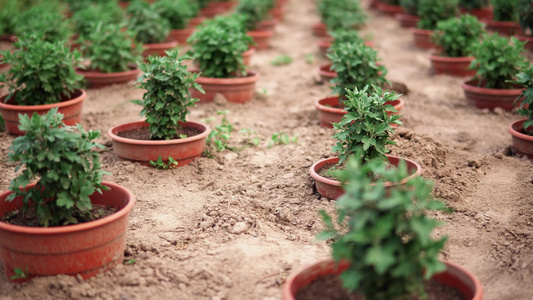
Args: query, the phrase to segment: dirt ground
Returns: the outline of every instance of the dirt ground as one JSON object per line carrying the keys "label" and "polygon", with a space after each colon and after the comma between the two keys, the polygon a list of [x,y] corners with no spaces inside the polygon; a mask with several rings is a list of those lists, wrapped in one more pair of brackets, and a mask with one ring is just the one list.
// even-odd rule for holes
{"label": "dirt ground", "polygon": [[[329,86],[317,84],[317,68],[325,62],[318,55],[317,38],[313,36],[311,26],[319,21],[313,0],[291,0],[287,6],[286,20],[277,26],[269,50],[253,54],[251,69],[260,73],[257,98],[243,105],[228,103],[220,100],[194,108],[189,119],[198,121],[214,116],[218,110],[229,110],[228,120],[238,129],[232,136],[232,144],[239,145],[246,141],[237,131],[246,128],[255,130],[263,139],[258,147],[251,146],[238,152],[213,152],[214,158],[203,157],[184,167],[163,171],[118,160],[105,133],[111,126],[140,119],[140,108],[128,101],[142,97],[143,91],[129,86],[116,86],[99,90],[88,90],[88,99],[84,102],[83,123],[85,128],[100,129],[104,136],[99,140],[108,147],[102,154],[103,168],[113,174],[105,180],[120,184],[131,190],[138,200],[131,214],[125,261],[134,259],[136,263],[120,265],[113,270],[86,281],[66,276],[39,278],[22,285],[9,285],[0,266],[0,299],[280,299],[282,283],[291,271],[329,256],[329,246],[314,239],[322,227],[318,213],[320,209],[333,210],[334,204],[316,193],[308,168],[317,160],[335,155],[331,152],[333,129],[320,128],[313,102],[330,94]],[[411,33],[390,17],[370,11],[370,18],[363,32],[371,36],[388,72],[387,79],[407,85],[402,127],[398,128],[392,153],[416,160],[424,169],[423,176],[435,181],[435,195],[454,209],[454,213],[434,215],[447,223],[435,234],[450,236],[441,258],[463,265],[477,275],[485,288],[485,299],[533,299],[533,181],[532,162],[513,155],[508,125],[520,116],[499,110],[492,112],[477,109],[466,103],[460,85],[461,79],[431,74],[428,52],[413,47]],[[8,148],[14,137],[0,132],[1,175],[0,190],[6,190],[14,175],[12,166],[6,162]],[[291,136],[298,136],[298,143],[267,148],[271,135],[282,131]],[[287,66],[273,66],[269,63],[280,55],[290,55],[295,61]],[[209,125],[220,124],[220,116]]]}

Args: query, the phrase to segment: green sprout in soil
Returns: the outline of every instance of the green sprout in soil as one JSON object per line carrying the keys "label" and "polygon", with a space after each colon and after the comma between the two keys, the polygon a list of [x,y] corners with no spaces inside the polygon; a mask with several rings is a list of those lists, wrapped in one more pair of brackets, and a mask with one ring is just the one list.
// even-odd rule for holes
{"label": "green sprout in soil", "polygon": [[271,63],[272,65],[277,66],[289,65],[290,64],[293,62],[293,58],[287,55],[280,55],[282,56],[277,56]]}
{"label": "green sprout in soil", "polygon": [[273,134],[267,146],[267,148],[271,148],[275,145],[280,145],[284,144],[287,145],[291,143],[298,143],[298,137],[296,136],[291,137],[284,132],[282,131],[283,132],[278,132]]}
{"label": "green sprout in soil", "polygon": [[178,161],[177,161],[170,156],[168,158],[168,162],[166,163],[163,161],[161,156],[160,155],[156,161],[150,161],[150,165],[156,168],[157,169],[165,169],[165,170],[174,168],[178,166]]}

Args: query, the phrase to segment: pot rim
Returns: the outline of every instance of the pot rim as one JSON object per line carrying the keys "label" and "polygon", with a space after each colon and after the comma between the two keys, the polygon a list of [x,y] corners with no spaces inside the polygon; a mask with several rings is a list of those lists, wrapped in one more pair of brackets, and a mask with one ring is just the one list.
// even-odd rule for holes
{"label": "pot rim", "polygon": [[172,33],[176,34],[183,33],[191,33],[195,31],[195,28],[193,27],[185,27],[187,28],[179,29],[171,29],[169,35],[172,35]]}
{"label": "pot rim", "polygon": [[[238,84],[245,84],[257,82],[260,76],[257,72],[253,71],[245,71],[247,72],[247,76],[245,77],[227,78],[219,78],[207,77],[199,76],[196,81],[201,84],[203,83],[206,84],[225,84],[229,85]],[[202,71],[194,70],[190,72],[195,72],[197,73]]]}
{"label": "pot rim", "polygon": [[[330,97],[322,98],[315,101],[314,106],[319,110],[332,113],[341,114],[346,114],[347,112],[346,110],[339,108],[328,106],[325,105],[320,102],[323,102],[329,100],[334,100],[338,102],[338,96],[332,96]],[[387,105],[387,103],[393,105],[396,110],[400,110],[401,109],[405,106],[405,101],[401,98],[403,97],[399,97],[398,99],[386,102]],[[390,103],[390,102],[394,102],[395,104]]]}
{"label": "pot rim", "polygon": [[262,38],[267,38],[272,36],[274,31],[267,29],[264,30],[256,30],[248,31],[246,34],[251,37]]}
{"label": "pot rim", "polygon": [[314,24],[313,23],[312,28],[317,29],[327,29],[327,25],[321,22],[320,23]]}
{"label": "pot rim", "polygon": [[129,66],[127,67],[131,69],[128,71],[107,73],[90,70],[76,69],[76,72],[86,77],[98,77],[100,78],[105,77],[103,78],[110,77],[119,77],[132,76],[132,75],[140,73],[140,69],[136,66]]}
{"label": "pot rim", "polygon": [[[113,189],[119,189],[123,192],[126,193],[129,199],[128,203],[122,208],[116,212],[108,216],[96,220],[78,224],[62,226],[48,227],[32,227],[8,224],[4,222],[0,222],[0,230],[2,230],[24,234],[35,235],[43,235],[62,234],[89,230],[98,227],[100,227],[113,222],[123,217],[130,212],[134,205],[135,201],[134,195],[129,190],[122,186],[111,182],[103,181],[102,184]],[[10,191],[7,191],[0,193],[0,197],[5,197],[13,192]],[[31,184],[27,185],[27,187],[31,188],[35,186],[35,182]]]}
{"label": "pot rim", "polygon": [[518,22],[512,21],[499,21],[486,19],[482,21],[488,25],[494,25],[504,27],[520,28],[520,24]]}
{"label": "pot rim", "polygon": [[[253,55],[256,51],[256,49],[252,47],[253,48],[250,48],[242,53],[243,56],[249,56]],[[251,71],[246,71],[249,72]]]}
{"label": "pot rim", "polygon": [[508,126],[508,132],[514,137],[519,139],[524,140],[531,142],[533,142],[533,136],[528,135],[521,132],[516,129],[515,128],[519,126],[522,127],[523,127],[523,123],[529,119],[521,119],[513,122]]}
{"label": "pot rim", "polygon": [[483,93],[481,94],[490,93],[495,93],[499,95],[512,96],[516,95],[517,97],[521,95],[522,91],[526,88],[506,89],[496,89],[492,88],[478,87],[475,83],[479,83],[479,80],[474,78],[470,78],[462,81],[461,86],[465,91],[476,93]]}
{"label": "pot rim", "polygon": [[[299,274],[304,272],[305,270],[314,268],[326,263],[333,262],[332,258],[327,258],[314,263],[306,265],[297,269],[296,271],[291,273],[287,279],[282,289],[282,300],[294,300],[294,298],[290,288],[294,280]],[[446,260],[439,260],[449,267],[456,269],[465,274],[468,278],[472,280],[474,285],[475,293],[472,297],[472,300],[481,300],[483,297],[483,287],[479,279],[472,272],[460,265]],[[347,264],[350,262],[342,261],[337,264]],[[440,273],[447,272],[444,271]]]}
{"label": "pot rim", "polygon": [[108,137],[114,141],[119,142],[126,144],[136,145],[155,146],[174,145],[179,144],[183,144],[199,140],[206,138],[209,134],[211,130],[206,124],[198,122],[190,121],[185,122],[185,124],[195,124],[204,127],[204,130],[200,134],[182,139],[162,140],[139,140],[127,138],[122,137],[118,136],[118,132],[120,132],[123,127],[130,125],[136,128],[148,127],[150,125],[145,121],[137,121],[135,122],[130,122],[117,125],[109,129],[107,133]]}
{"label": "pot rim", "polygon": [[[320,160],[312,165],[309,170],[310,174],[314,179],[327,184],[335,186],[342,186],[341,181],[329,179],[320,175],[316,169],[319,164],[324,163],[324,164],[331,163],[333,164],[338,162],[338,157],[334,157],[332,158],[328,158]],[[416,171],[400,181],[401,182],[384,182],[384,186],[388,187],[404,183],[413,178],[418,177],[422,174],[422,169],[420,165],[414,161],[406,158],[402,158],[397,156],[391,155],[386,154],[388,159],[393,158],[400,160],[403,160],[415,166]]]}
{"label": "pot rim", "polygon": [[0,109],[19,111],[24,112],[40,110],[48,110],[55,107],[61,108],[75,105],[81,102],[86,99],[87,95],[86,91],[83,89],[79,89],[74,91],[74,95],[77,95],[80,91],[81,93],[80,95],[68,100],[63,101],[50,104],[38,105],[24,105],[10,104],[4,103],[4,100],[7,95],[0,97]]}
{"label": "pot rim", "polygon": [[331,66],[333,65],[332,63],[328,63],[328,64],[321,65],[318,69],[318,73],[321,75],[324,75],[328,77],[337,77],[337,73],[334,71],[330,70]]}

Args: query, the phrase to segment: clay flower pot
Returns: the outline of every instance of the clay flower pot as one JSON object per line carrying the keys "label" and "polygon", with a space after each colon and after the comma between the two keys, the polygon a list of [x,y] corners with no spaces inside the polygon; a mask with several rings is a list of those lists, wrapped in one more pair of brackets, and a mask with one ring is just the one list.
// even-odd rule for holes
{"label": "clay flower pot", "polygon": [[[15,282],[23,282],[38,276],[48,276],[66,274],[74,276],[79,275],[85,279],[89,278],[106,271],[122,263],[126,241],[126,233],[128,226],[129,214],[135,202],[133,195],[125,188],[113,183],[103,182],[103,185],[109,187],[109,190],[102,190],[102,194],[96,192],[90,196],[91,202],[94,206],[112,207],[118,210],[111,215],[97,220],[75,225],[52,227],[31,227],[12,225],[0,221],[0,259],[3,263],[5,274],[8,280],[15,274],[14,269],[18,268],[25,271],[30,278],[11,280]],[[5,200],[12,193],[8,191],[0,194],[0,216],[22,207],[22,197],[17,197],[11,203]],[[29,184],[27,188],[33,188],[36,184]]]}
{"label": "clay flower pot", "polygon": [[443,74],[460,77],[471,77],[475,76],[476,72],[475,70],[469,70],[470,63],[476,58],[472,57],[448,57],[432,54],[430,54],[429,57],[436,74]]}
{"label": "clay flower pot", "polygon": [[275,7],[270,10],[269,13],[271,17],[279,21],[283,21],[284,19],[285,12],[282,6],[278,6],[280,7]]}
{"label": "clay flower pot", "polygon": [[510,112],[514,107],[514,101],[521,95],[524,88],[517,86],[513,89],[496,89],[486,88],[482,85],[478,85],[479,81],[474,79],[467,79],[462,82],[462,87],[467,101],[471,102],[478,108],[482,109],[487,108],[490,110],[494,110],[494,108],[499,107]]}
{"label": "clay flower pot", "polygon": [[[320,99],[315,102],[315,106],[318,110],[318,115],[320,122],[321,127],[329,128],[333,128],[332,123],[339,123],[344,115],[348,113],[340,105],[338,99],[338,95],[333,97],[331,97]],[[398,112],[388,112],[389,116],[393,114],[399,115],[401,110],[405,106],[405,102],[400,98],[396,100],[387,102],[385,103],[392,105]]]}
{"label": "clay flower pot", "polygon": [[516,38],[521,41],[526,43],[523,48],[533,52],[533,37],[530,36],[518,35],[517,34]]}
{"label": "clay flower pot", "polygon": [[480,20],[492,20],[493,18],[493,9],[489,7],[490,8],[472,9],[468,9],[460,7],[459,8],[460,12],[464,14],[469,14],[474,16]]}
{"label": "clay flower pot", "polygon": [[273,35],[273,31],[269,30],[256,30],[254,31],[248,31],[247,34],[248,36],[252,37],[252,38],[256,45],[252,46],[259,51],[268,49],[270,37]]}
{"label": "clay flower pot", "polygon": [[256,50],[254,48],[250,48],[250,49],[242,53],[243,59],[243,61],[244,65],[249,66],[251,62],[251,58],[255,52]]}
{"label": "clay flower pot", "polygon": [[178,46],[178,43],[175,41],[169,41],[161,43],[145,44],[142,45],[143,49],[144,49],[142,54],[144,58],[153,55],[164,56],[166,55],[165,51],[172,49]]}
{"label": "clay flower pot", "polygon": [[257,73],[248,71],[246,77],[228,78],[215,78],[203,77],[201,76],[197,78],[196,82],[200,84],[204,90],[205,94],[200,93],[197,89],[191,89],[191,97],[200,99],[199,103],[213,102],[216,94],[220,93],[222,95],[230,102],[237,103],[244,103],[249,101],[255,96],[255,85],[260,76]]}
{"label": "clay flower pot", "polygon": [[528,135],[524,133],[524,129],[523,124],[527,119],[522,119],[512,123],[508,128],[509,133],[512,135],[512,143],[518,155],[526,155],[529,159],[533,159],[533,136]]}
{"label": "clay flower pot", "polygon": [[0,111],[5,123],[6,128],[9,133],[13,135],[22,135],[26,133],[18,129],[19,121],[19,114],[27,115],[31,116],[35,112],[41,115],[45,114],[52,108],[57,107],[60,114],[61,112],[64,116],[63,122],[67,125],[71,126],[81,122],[81,117],[82,105],[87,96],[86,92],[83,90],[77,90],[71,97],[71,99],[66,99],[58,103],[42,105],[16,105],[12,97],[6,104],[4,101],[7,96],[0,97]]}
{"label": "clay flower pot", "polygon": [[391,5],[384,2],[380,2],[377,6],[377,9],[383,13],[384,13],[390,16],[395,16],[395,15],[404,13],[405,11],[402,6],[398,5]]}
{"label": "clay flower pot", "polygon": [[415,15],[411,15],[403,13],[399,13],[395,15],[395,17],[399,22],[401,27],[406,28],[412,28],[417,26],[418,22],[420,19],[421,18]]}
{"label": "clay flower pot", "polygon": [[273,31],[278,22],[278,20],[273,18],[272,19],[264,20],[256,24],[256,29],[259,30]]}
{"label": "clay flower pot", "polygon": [[434,30],[427,30],[414,27],[410,29],[413,34],[413,41],[415,46],[421,49],[427,49],[438,48],[431,40],[431,35],[433,34]]}
{"label": "clay flower pot", "polygon": [[140,140],[122,137],[119,135],[124,132],[140,130],[145,127],[149,127],[148,123],[144,121],[138,121],[119,125],[111,128],[107,134],[112,139],[114,152],[121,159],[140,163],[144,165],[150,165],[149,162],[158,160],[159,156],[166,162],[170,156],[178,162],[178,167],[184,166],[192,162],[195,158],[200,157],[205,148],[205,141],[210,132],[209,126],[201,123],[189,121],[185,123],[179,123],[182,127],[195,129],[201,132],[200,134],[181,139],[165,140]]}
{"label": "clay flower pot", "polygon": [[312,26],[313,31],[315,36],[320,37],[329,37],[328,30],[327,26],[323,23],[319,23]]}
{"label": "clay flower pot", "polygon": [[[322,276],[331,275],[339,275],[349,267],[349,262],[343,261],[337,264],[331,259],[327,259],[302,268],[290,275],[283,287],[282,300],[295,300],[299,290],[308,285],[316,279]],[[433,279],[447,286],[455,288],[468,300],[483,300],[483,288],[479,280],[471,272],[456,264],[448,262],[444,262],[446,266],[446,271],[433,275]]]}
{"label": "clay flower pot", "polygon": [[318,72],[320,76],[322,82],[327,83],[329,83],[332,79],[337,77],[338,76],[336,72],[330,69],[332,65],[331,63],[329,64],[323,65],[319,67]]}
{"label": "clay flower pot", "polygon": [[190,28],[180,29],[175,29],[171,30],[167,39],[170,42],[174,41],[178,43],[179,44],[185,44],[187,43],[187,39],[191,36],[195,29],[194,27],[188,27]]}
{"label": "clay flower pot", "polygon": [[75,73],[82,75],[89,84],[89,88],[97,89],[108,86],[116,84],[124,84],[130,81],[134,80],[139,76],[140,72],[139,68],[134,67],[130,67],[129,71],[122,72],[106,73],[90,70],[77,69]]}
{"label": "clay flower pot", "polygon": [[509,36],[520,35],[522,34],[522,30],[518,22],[501,21],[487,20],[483,20],[486,24],[486,29],[492,31],[496,32],[500,35]]}
{"label": "clay flower pot", "polygon": [[0,41],[5,42],[15,43],[18,39],[15,35],[3,35],[1,36],[0,37]]}
{"label": "clay flower pot", "polygon": [[206,18],[201,16],[193,18],[189,21],[188,27],[192,27],[194,28],[202,24],[203,22]]}
{"label": "clay flower pot", "polygon": [[[310,174],[315,180],[316,189],[322,196],[334,200],[345,194],[340,181],[324,177],[319,174],[320,170],[327,165],[333,165],[338,163],[339,158],[336,157],[332,158],[324,159],[317,162],[310,167]],[[387,182],[383,183],[385,187],[389,187],[395,185],[404,183],[413,178],[420,176],[422,172],[421,166],[415,162],[411,160],[390,155],[386,155],[390,164],[397,167],[402,159],[406,162],[407,168],[410,175],[402,180],[400,183]]]}

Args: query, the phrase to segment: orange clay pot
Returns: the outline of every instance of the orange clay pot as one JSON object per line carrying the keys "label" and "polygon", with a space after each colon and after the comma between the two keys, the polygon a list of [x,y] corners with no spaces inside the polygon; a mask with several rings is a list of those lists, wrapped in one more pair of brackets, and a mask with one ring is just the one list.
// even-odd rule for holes
{"label": "orange clay pot", "polygon": [[171,30],[168,37],[167,38],[168,41],[174,41],[178,43],[179,44],[185,44],[187,43],[187,39],[191,36],[195,29],[194,27],[187,27],[189,28],[181,29],[175,29]]}
{"label": "orange clay pot", "polygon": [[509,132],[512,136],[512,143],[518,155],[526,155],[529,159],[533,159],[533,136],[525,134],[523,124],[527,119],[523,119],[516,121],[511,124],[508,129]]}
{"label": "orange clay pot", "polygon": [[486,25],[486,29],[492,31],[496,32],[500,35],[507,36],[522,35],[523,33],[519,23],[515,22],[505,21],[483,20]]}
{"label": "orange clay pot", "polygon": [[164,56],[166,55],[165,51],[172,49],[178,46],[178,43],[175,41],[168,41],[162,43],[144,44],[142,45],[143,49],[144,49],[142,54],[144,58],[145,57],[146,57],[154,55],[160,56]]}
{"label": "orange clay pot", "polygon": [[495,89],[482,87],[484,84],[478,85],[479,81],[474,79],[467,79],[462,82],[462,87],[467,101],[473,103],[478,108],[482,109],[486,108],[492,111],[497,107],[499,107],[505,110],[510,111],[514,109],[514,103],[516,98],[520,97],[524,88],[517,86],[513,89]]}
{"label": "orange clay pot", "polygon": [[222,95],[230,102],[239,103],[245,103],[251,100],[255,94],[255,85],[260,76],[257,73],[248,71],[246,77],[226,78],[215,78],[203,77],[201,76],[197,78],[196,82],[201,85],[205,92],[205,94],[200,93],[197,89],[191,89],[191,93],[192,97],[200,99],[199,103],[204,103],[213,101],[216,94],[220,93]]}
{"label": "orange clay pot", "polygon": [[254,48],[250,48],[250,49],[242,53],[243,58],[243,62],[245,66],[249,66],[251,62],[251,59],[256,50]]}
{"label": "orange clay pot", "polygon": [[414,27],[410,29],[413,34],[413,41],[415,46],[421,49],[427,49],[438,48],[431,40],[431,35],[433,34],[434,30],[427,30]]}
{"label": "orange clay pot", "polygon": [[399,13],[395,15],[395,19],[397,19],[398,20],[401,27],[404,28],[412,28],[417,26],[418,22],[420,19],[421,18],[415,15],[411,15],[403,13]]}
{"label": "orange clay pot", "polygon": [[268,50],[270,37],[274,34],[272,30],[257,30],[253,31],[248,31],[246,35],[251,36],[255,44],[252,47],[259,51],[266,50],[267,48]]}
{"label": "orange clay pot", "polygon": [[327,26],[323,23],[319,23],[314,25],[313,24],[312,28],[315,36],[320,37],[328,37],[329,35]]}
{"label": "orange clay pot", "polygon": [[471,77],[475,76],[476,72],[475,70],[469,70],[470,63],[476,58],[472,57],[447,57],[438,55],[430,54],[429,57],[436,74],[443,74],[460,77]]}
{"label": "orange clay pot", "polygon": [[97,89],[108,86],[116,84],[124,84],[133,80],[137,79],[141,72],[138,68],[134,67],[127,71],[123,72],[105,73],[96,71],[84,70],[80,69],[76,70],[76,73],[82,75],[89,84],[89,88]]}
{"label": "orange clay pot", "polygon": [[[112,207],[118,210],[111,215],[94,221],[73,225],[54,227],[31,227],[12,225],[0,221],[0,260],[2,261],[7,279],[13,282],[24,282],[34,277],[64,274],[74,276],[79,275],[85,279],[89,278],[112,268],[123,261],[129,215],[135,201],[133,195],[125,188],[113,183],[103,182],[103,185],[109,187],[109,190],[102,190],[102,194],[96,192],[90,196],[91,202],[94,206]],[[17,197],[11,203],[5,200],[12,192],[8,191],[0,194],[0,216],[22,207],[22,197]],[[29,278],[12,280],[11,276],[15,275],[14,269],[21,269],[27,274]],[[29,184],[27,188],[33,188],[36,184]]]}
{"label": "orange clay pot", "polygon": [[380,2],[377,6],[377,9],[383,13],[384,13],[390,16],[395,16],[398,14],[404,13],[405,11],[402,6],[398,5],[391,5],[384,2]]}

